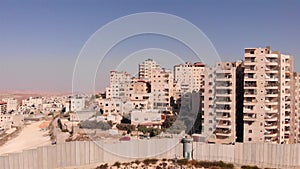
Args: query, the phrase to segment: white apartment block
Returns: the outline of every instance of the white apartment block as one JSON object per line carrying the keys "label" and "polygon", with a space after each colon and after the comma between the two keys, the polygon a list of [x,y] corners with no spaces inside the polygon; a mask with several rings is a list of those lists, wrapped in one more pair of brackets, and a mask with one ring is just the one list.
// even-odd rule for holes
{"label": "white apartment block", "polygon": [[18,101],[16,99],[12,98],[5,98],[3,99],[2,100],[2,101],[7,103],[7,112],[11,111],[15,111],[18,110]]}
{"label": "white apartment block", "polygon": [[110,71],[110,87],[106,88],[106,98],[111,98],[124,97],[129,84],[131,80],[131,75],[126,72],[124,72]]}
{"label": "white apartment block", "polygon": [[22,100],[22,106],[28,107],[41,108],[42,108],[43,100],[42,98],[38,97],[31,97],[28,99]]}
{"label": "white apartment block", "polygon": [[152,59],[148,59],[143,62],[144,63],[139,64],[139,79],[141,79],[149,81],[152,77],[152,69],[159,69],[161,68],[159,64],[158,64]]}
{"label": "white apartment block", "polygon": [[74,97],[76,98],[72,98],[70,99],[71,103],[71,111],[77,112],[75,111],[80,111],[84,110],[85,106],[85,98],[79,97]]}
{"label": "white apartment block", "polygon": [[291,91],[292,89],[293,77],[293,60],[292,56],[280,54],[278,51],[271,51],[269,47],[266,48],[246,48],[244,56],[245,57],[244,86],[244,142],[260,142],[283,143],[291,143],[294,141],[291,137],[291,117],[294,117],[294,113],[291,108],[293,104],[294,97]]}
{"label": "white apartment block", "polygon": [[24,117],[23,115],[15,114],[3,114],[1,115],[0,116],[0,131],[4,130],[9,129],[13,126],[17,126],[15,127],[22,126],[24,123]]}
{"label": "white apartment block", "polygon": [[157,68],[153,69],[152,70],[152,75],[150,79],[151,85],[151,95],[150,100],[153,104],[153,108],[156,109],[166,109],[171,106],[170,105],[171,98],[173,95],[173,75],[172,71],[166,69]]}

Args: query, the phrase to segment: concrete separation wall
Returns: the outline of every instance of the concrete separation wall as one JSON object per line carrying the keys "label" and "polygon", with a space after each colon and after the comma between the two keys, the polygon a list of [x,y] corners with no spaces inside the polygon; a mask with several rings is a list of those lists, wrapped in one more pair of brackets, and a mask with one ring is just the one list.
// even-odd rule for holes
{"label": "concrete separation wall", "polygon": [[[0,156],[0,169],[50,169],[62,167],[88,165],[98,163],[113,163],[116,161],[126,161],[145,158],[176,158],[182,158],[183,152],[182,144],[180,144],[178,139],[152,139],[150,140],[134,140],[126,142],[118,142],[108,143],[100,141],[96,142],[71,142],[50,146],[45,146],[30,150],[26,150],[20,153],[12,153],[5,156]],[[253,144],[247,143],[247,144],[223,145],[213,144],[193,143],[193,155],[194,159],[204,161],[204,160],[211,161],[221,161],[233,163],[239,165],[257,165],[261,167],[284,168],[300,168],[300,145],[298,144],[287,145],[267,144]]]}

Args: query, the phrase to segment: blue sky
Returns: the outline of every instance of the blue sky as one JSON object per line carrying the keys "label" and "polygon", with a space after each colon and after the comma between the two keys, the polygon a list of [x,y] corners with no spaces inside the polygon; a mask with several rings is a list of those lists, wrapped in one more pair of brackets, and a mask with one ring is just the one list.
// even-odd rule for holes
{"label": "blue sky", "polygon": [[[125,0],[121,1],[109,0],[99,1],[93,0],[87,1],[69,0],[35,1],[31,0],[25,1],[7,1],[1,0],[0,5],[0,70],[2,77],[0,84],[0,91],[11,90],[24,90],[58,92],[71,91],[72,85],[72,73],[76,59],[82,47],[92,34],[104,25],[111,21],[120,17],[139,12],[161,12],[176,15],[187,20],[195,25],[205,33],[217,50],[222,60],[231,61],[243,59],[243,49],[247,47],[262,47],[269,45],[275,50],[279,50],[283,53],[292,54],[295,58],[295,69],[299,72],[300,54],[300,18],[299,1],[254,0],[242,1],[199,1],[159,0]],[[163,43],[156,37],[137,38],[112,51],[107,59],[117,57],[128,50],[139,49],[159,46],[171,51],[177,49],[177,53],[181,55],[190,55],[184,49],[179,51],[176,42]],[[109,69],[115,69],[108,66],[99,71],[99,78],[96,85],[97,89],[103,89],[107,84],[104,74],[107,74]]]}

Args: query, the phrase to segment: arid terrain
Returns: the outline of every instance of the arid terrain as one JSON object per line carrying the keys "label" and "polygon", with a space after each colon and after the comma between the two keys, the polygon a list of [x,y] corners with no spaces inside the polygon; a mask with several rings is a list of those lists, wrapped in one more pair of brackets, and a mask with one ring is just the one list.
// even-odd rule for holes
{"label": "arid terrain", "polygon": [[39,122],[34,122],[28,125],[24,126],[24,127],[17,136],[16,136],[10,140],[8,140],[5,144],[0,147],[0,155],[3,155],[8,153],[19,152],[28,149],[34,148],[45,145],[49,145],[51,144],[49,135],[47,130],[45,130],[47,123],[46,121],[37,121]]}

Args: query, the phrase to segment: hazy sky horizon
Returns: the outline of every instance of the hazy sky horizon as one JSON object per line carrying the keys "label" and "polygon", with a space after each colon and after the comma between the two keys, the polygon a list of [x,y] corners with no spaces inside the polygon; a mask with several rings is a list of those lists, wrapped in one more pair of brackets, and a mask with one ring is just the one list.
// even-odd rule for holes
{"label": "hazy sky horizon", "polygon": [[[12,1],[0,1],[0,17],[1,21],[0,32],[0,70],[1,74],[0,91],[34,91],[57,92],[70,92],[72,88],[72,76],[76,59],[89,37],[104,25],[118,18],[128,15],[141,12],[159,12],[172,14],[187,20],[199,28],[209,39],[217,50],[223,61],[233,61],[243,59],[243,49],[249,47],[261,47],[270,46],[274,50],[278,50],[285,54],[290,54],[294,56],[294,66],[296,71],[300,72],[300,46],[300,37],[299,33],[300,27],[300,2],[295,0],[289,1],[269,0],[261,1],[257,0],[249,1],[196,1],[162,0],[142,1],[132,0],[118,1],[112,0],[96,1],[62,0],[44,1],[30,0],[25,2],[16,0]],[[184,61],[197,61],[189,59],[190,53],[176,41],[162,37],[147,35],[130,39],[121,43],[109,53],[106,59],[107,64],[99,68],[96,83],[96,90],[104,89],[107,84],[107,76],[110,69],[117,69],[116,65],[108,64],[122,55],[145,49],[158,48],[181,55]],[[131,70],[138,70],[138,64],[136,67],[128,66]],[[118,69],[125,69],[126,65],[121,65]],[[143,57],[149,57],[144,52]],[[162,51],[162,55],[167,54]]]}

